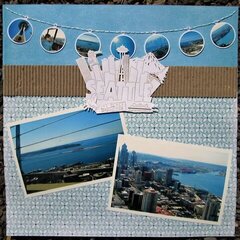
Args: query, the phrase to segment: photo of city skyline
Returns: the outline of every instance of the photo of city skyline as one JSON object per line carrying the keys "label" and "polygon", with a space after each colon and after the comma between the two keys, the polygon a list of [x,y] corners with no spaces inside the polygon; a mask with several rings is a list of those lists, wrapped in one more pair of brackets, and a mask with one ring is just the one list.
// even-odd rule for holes
{"label": "photo of city skyline", "polygon": [[130,211],[141,214],[150,214],[154,216],[164,216],[190,220],[217,223],[220,219],[222,208],[224,204],[224,192],[226,188],[226,183],[231,156],[231,151],[223,149],[212,148],[152,139],[146,139],[139,137],[119,135],[115,159],[114,176],[109,204],[110,210],[125,211]]}
{"label": "photo of city skyline", "polygon": [[16,160],[25,190],[26,194],[30,194],[41,193],[45,191],[59,189],[59,188],[72,186],[79,183],[84,184],[99,181],[105,178],[111,177],[113,172],[114,158],[117,141],[117,136],[124,133],[121,117],[119,113],[106,114],[98,115],[94,112],[82,109],[62,112],[54,116],[50,115],[38,120],[32,120],[28,122],[23,121],[22,123],[12,124],[9,129],[12,142],[12,148],[15,153]]}

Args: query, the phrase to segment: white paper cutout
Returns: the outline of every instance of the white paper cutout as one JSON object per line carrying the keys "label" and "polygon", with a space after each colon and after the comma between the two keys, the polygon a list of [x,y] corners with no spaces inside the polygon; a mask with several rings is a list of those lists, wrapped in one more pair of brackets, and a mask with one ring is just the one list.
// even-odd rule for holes
{"label": "white paper cutout", "polygon": [[86,108],[92,109],[97,113],[120,112],[143,112],[147,113],[156,111],[154,104],[151,102],[152,98],[151,96],[164,81],[164,79],[168,71],[168,67],[163,66],[152,53],[148,53],[143,57],[130,59],[128,53],[127,55],[128,49],[124,46],[122,46],[117,49],[121,55],[121,59],[115,60],[113,56],[102,59],[102,65],[101,67],[96,57],[96,53],[93,51],[89,51],[87,61],[83,56],[76,60],[86,85],[86,89],[91,93],[86,93]]}

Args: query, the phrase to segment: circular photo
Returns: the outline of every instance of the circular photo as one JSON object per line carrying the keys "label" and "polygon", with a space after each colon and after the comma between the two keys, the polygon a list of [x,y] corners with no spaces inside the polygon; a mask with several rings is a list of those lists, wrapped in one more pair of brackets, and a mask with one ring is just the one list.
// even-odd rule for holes
{"label": "circular photo", "polygon": [[89,32],[87,33],[80,34],[76,40],[75,44],[75,48],[77,52],[80,56],[87,57],[88,57],[88,53],[89,51],[93,51],[97,53],[95,54],[101,54],[100,48],[101,50],[101,44],[100,40],[97,35]]}
{"label": "circular photo", "polygon": [[212,41],[214,45],[220,48],[226,48],[231,46],[235,40],[235,31],[233,27],[229,23],[223,22],[218,22],[220,23],[216,23],[211,30],[210,35]]}
{"label": "circular photo", "polygon": [[18,19],[16,19],[11,22],[8,27],[8,35],[9,37],[14,43],[19,44],[23,44],[27,42],[31,39],[33,32],[33,28],[31,24],[28,20],[20,18]]}
{"label": "circular photo", "polygon": [[56,53],[62,50],[65,45],[66,41],[66,38],[64,33],[60,28],[56,27],[52,27],[45,29],[42,33],[40,39],[40,43],[43,49],[48,52],[51,53]]}
{"label": "circular photo", "polygon": [[153,34],[146,39],[145,44],[145,52],[148,53],[150,52],[154,54],[157,59],[160,60],[166,57],[168,54],[170,50],[170,45],[168,39],[164,36],[160,34]]}
{"label": "circular photo", "polygon": [[180,38],[179,43],[179,45],[181,52],[187,56],[195,56],[201,53],[203,50],[205,42],[203,37],[198,31],[190,30],[188,31],[183,33]]}
{"label": "circular photo", "polygon": [[123,54],[126,54],[130,56],[128,57],[132,57],[134,55],[136,48],[135,42],[134,41],[130,36],[126,35],[119,35],[115,37],[114,37],[110,45],[110,49],[111,53],[115,58],[119,59],[121,58]]}

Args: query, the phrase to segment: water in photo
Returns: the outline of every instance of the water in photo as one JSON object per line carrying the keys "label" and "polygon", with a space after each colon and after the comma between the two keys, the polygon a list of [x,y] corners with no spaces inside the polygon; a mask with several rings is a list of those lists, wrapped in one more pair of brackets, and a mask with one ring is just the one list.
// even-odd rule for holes
{"label": "water in photo", "polygon": [[144,138],[128,136],[119,136],[116,157],[115,175],[110,203],[112,209],[119,209],[119,211],[133,211],[140,214],[149,213],[155,216],[165,216],[176,217],[180,219],[189,219],[218,222],[223,202],[227,170],[231,155],[231,151],[227,150],[197,146]]}
{"label": "water in photo", "polygon": [[97,180],[107,178],[112,176],[114,157],[118,134],[123,133],[123,128],[121,119],[119,113],[97,115],[94,112],[81,110],[51,117],[47,117],[43,119],[24,123],[11,126],[10,129],[13,145],[20,171],[27,194],[39,192],[68,186],[80,183],[93,182]]}

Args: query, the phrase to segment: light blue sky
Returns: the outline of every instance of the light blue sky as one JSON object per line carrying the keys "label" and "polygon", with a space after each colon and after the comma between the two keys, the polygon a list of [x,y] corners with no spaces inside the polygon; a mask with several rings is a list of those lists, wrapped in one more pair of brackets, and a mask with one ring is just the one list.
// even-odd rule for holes
{"label": "light blue sky", "polygon": [[[98,5],[8,5],[9,8],[20,13],[39,19],[55,23],[91,29],[97,29],[125,31],[153,31],[180,28],[197,25],[210,22],[232,13],[238,7],[201,7],[183,6],[179,7],[175,6],[130,6],[124,5],[120,6]],[[11,42],[7,35],[7,27],[10,22],[18,16],[11,13],[3,8],[4,12],[3,25],[4,64],[29,65],[76,65],[76,60],[79,56],[75,50],[75,39],[83,32],[78,30],[63,29],[67,39],[67,43],[63,50],[56,54],[50,54],[46,52],[40,47],[39,38],[43,30],[50,26],[48,25],[31,21],[33,28],[33,37],[28,43],[20,46]],[[237,40],[230,48],[220,49],[213,45],[210,39],[210,33],[212,26],[208,26],[197,29],[204,36],[206,44],[202,53],[195,57],[188,57],[182,54],[178,46],[179,38],[183,32],[167,33],[163,34],[170,40],[171,49],[169,55],[160,62],[168,66],[237,66]],[[101,40],[103,54],[99,59],[110,56],[110,44],[112,39],[119,34],[101,33],[96,33]],[[136,43],[136,48],[135,57],[140,57],[144,55],[144,41],[151,35],[147,34],[134,35],[130,34]],[[231,23],[236,30],[238,29],[237,22],[238,12],[235,15],[225,21]]]}
{"label": "light blue sky", "polygon": [[[23,134],[20,139],[21,143],[21,147],[44,140],[69,133],[75,131],[90,127],[94,127],[93,128],[62,137],[27,147],[22,148],[22,153],[30,152],[66,144],[98,137],[112,134],[121,133],[123,132],[122,125],[119,113],[105,114],[97,114],[91,111],[79,111],[71,113],[58,115],[58,116],[21,124],[20,127],[20,135]],[[16,135],[16,128],[11,126],[11,133],[14,139]],[[46,124],[50,124],[48,125],[27,133],[26,132],[44,125]],[[108,123],[103,125],[95,127],[94,126],[98,125],[103,123]],[[57,122],[49,125],[56,120]],[[120,121],[113,121],[118,120]]]}

